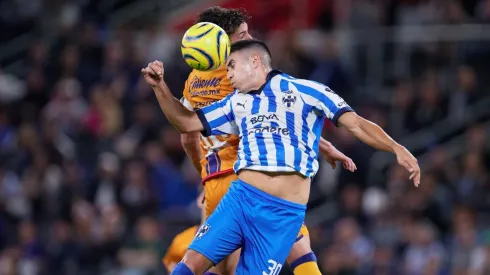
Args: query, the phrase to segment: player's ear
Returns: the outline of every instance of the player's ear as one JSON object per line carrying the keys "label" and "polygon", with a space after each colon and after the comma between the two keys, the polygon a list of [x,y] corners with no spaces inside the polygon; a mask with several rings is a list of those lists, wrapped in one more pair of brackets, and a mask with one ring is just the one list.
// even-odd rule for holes
{"label": "player's ear", "polygon": [[260,57],[256,54],[255,53],[251,55],[252,66],[253,68],[257,68],[259,66],[260,62]]}

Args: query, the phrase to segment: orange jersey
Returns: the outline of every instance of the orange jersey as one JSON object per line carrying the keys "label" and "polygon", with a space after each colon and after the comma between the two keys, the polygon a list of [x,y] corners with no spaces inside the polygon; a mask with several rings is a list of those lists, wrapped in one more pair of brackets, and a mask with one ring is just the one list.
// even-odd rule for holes
{"label": "orange jersey", "polygon": [[164,257],[162,261],[169,273],[171,273],[177,264],[181,261],[185,254],[189,245],[190,245],[200,226],[197,225],[189,228],[175,236]]}
{"label": "orange jersey", "polygon": [[[190,74],[186,82],[183,94],[184,98],[183,102],[185,106],[191,110],[199,109],[222,99],[234,91],[233,87],[227,78],[225,65],[213,71],[203,71],[193,70]],[[217,136],[201,137],[201,144],[203,155],[201,162],[202,169],[201,174],[203,183],[208,180],[219,175],[233,172],[233,165],[237,159],[237,155],[239,139],[237,135],[221,135]]]}

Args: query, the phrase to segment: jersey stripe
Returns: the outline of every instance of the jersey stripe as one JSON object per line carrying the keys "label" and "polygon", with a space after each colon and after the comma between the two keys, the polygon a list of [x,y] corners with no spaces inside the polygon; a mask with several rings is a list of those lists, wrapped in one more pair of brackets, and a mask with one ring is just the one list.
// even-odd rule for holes
{"label": "jersey stripe", "polygon": [[207,158],[209,166],[209,173],[217,173],[215,172],[219,171],[218,166],[217,154],[215,153],[213,153]]}
{"label": "jersey stripe", "polygon": [[[276,165],[279,166],[285,166],[286,164],[285,157],[286,159],[285,152],[285,148],[282,140],[280,134],[272,134],[274,146],[273,147],[275,148],[276,152],[275,157],[276,155]],[[271,127],[279,128],[279,124],[276,122],[271,122]]]}
{"label": "jersey stripe", "polygon": [[[308,137],[309,131],[310,133],[312,129],[303,125],[301,133],[301,138],[304,143],[305,141],[307,145],[309,145],[308,141],[309,135]],[[302,113],[305,114],[309,113],[308,112],[308,109],[312,109],[310,108],[312,107],[307,104],[304,104],[303,107]],[[311,161],[307,161],[306,164],[306,171],[307,171],[311,170],[312,166],[312,162]],[[306,147],[304,152],[305,152],[309,157],[312,149],[310,146],[304,146]]]}
{"label": "jersey stripe", "polygon": [[[298,152],[298,137],[295,132],[294,130],[290,132],[291,137],[291,141],[290,143],[292,147],[294,150],[294,157],[293,161],[294,169],[298,171],[299,171],[301,170],[300,166],[301,160],[301,156]],[[295,116],[293,112],[286,111],[286,115],[287,127],[289,129],[295,129]]]}
{"label": "jersey stripe", "polygon": [[289,82],[287,80],[283,79],[281,79],[280,82],[280,90],[284,92],[288,91],[289,89]]}
{"label": "jersey stripe", "polygon": [[266,84],[263,91],[266,97],[267,96],[269,98],[268,103],[268,112],[273,112],[275,113],[277,109],[276,98],[276,97],[272,89],[273,86],[276,86],[278,81],[272,80],[270,82]]}
{"label": "jersey stripe", "polygon": [[[248,137],[249,135],[248,131],[245,131],[244,133],[243,131],[240,147],[243,151],[243,153],[247,166],[249,166],[253,165],[252,159],[251,157],[251,153],[249,139]],[[242,129],[246,129],[246,118],[242,119],[241,128]]]}
{"label": "jersey stripe", "polygon": [[264,139],[263,133],[258,133],[254,135],[257,143],[258,153],[258,157],[261,166],[268,166],[267,155],[267,148]]}
{"label": "jersey stripe", "polygon": [[253,100],[253,104],[251,112],[251,114],[257,114],[259,111],[260,107],[260,103],[261,101],[259,96],[254,96]]}

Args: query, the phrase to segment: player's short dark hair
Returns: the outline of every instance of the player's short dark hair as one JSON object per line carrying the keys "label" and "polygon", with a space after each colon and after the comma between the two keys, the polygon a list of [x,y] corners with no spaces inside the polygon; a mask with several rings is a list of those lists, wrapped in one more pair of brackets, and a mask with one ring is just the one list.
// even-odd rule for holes
{"label": "player's short dark hair", "polygon": [[270,51],[268,47],[263,41],[253,39],[251,40],[244,40],[238,41],[234,43],[231,45],[230,54],[234,52],[240,51],[246,49],[253,48],[257,48],[262,50],[267,53],[267,55],[271,58],[272,56]]}
{"label": "player's short dark hair", "polygon": [[228,9],[217,6],[215,6],[206,9],[199,14],[196,23],[203,22],[208,22],[213,23],[219,26],[229,35],[235,33],[238,28],[242,23],[246,23],[249,17],[244,10],[238,9]]}
{"label": "player's short dark hair", "polygon": [[230,55],[234,52],[236,52],[247,49],[251,49],[253,48],[258,49],[262,51],[266,54],[265,59],[267,59],[262,61],[267,65],[271,66],[272,60],[272,56],[270,51],[268,47],[263,41],[253,39],[251,40],[244,40],[238,41],[232,44],[231,47],[230,51]]}

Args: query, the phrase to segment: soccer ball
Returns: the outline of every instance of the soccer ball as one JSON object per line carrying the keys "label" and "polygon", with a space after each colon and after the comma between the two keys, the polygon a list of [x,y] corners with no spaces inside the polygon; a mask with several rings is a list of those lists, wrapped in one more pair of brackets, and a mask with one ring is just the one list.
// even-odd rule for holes
{"label": "soccer ball", "polygon": [[181,50],[183,57],[187,64],[194,69],[202,71],[210,71],[218,68],[225,63],[230,51],[230,39],[224,30],[220,27],[212,23],[206,22],[202,22],[194,25],[187,30],[182,39]]}

